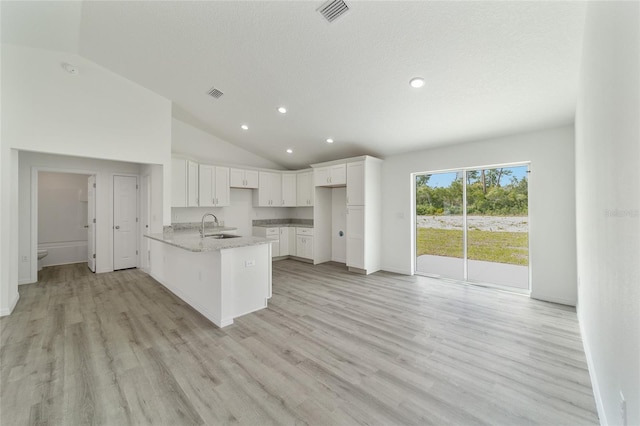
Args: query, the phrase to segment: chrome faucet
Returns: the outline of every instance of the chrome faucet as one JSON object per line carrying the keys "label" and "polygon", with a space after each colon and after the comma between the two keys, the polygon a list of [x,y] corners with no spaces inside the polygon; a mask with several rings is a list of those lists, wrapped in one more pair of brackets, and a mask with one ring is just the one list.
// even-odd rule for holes
{"label": "chrome faucet", "polygon": [[212,213],[205,213],[202,218],[200,234],[203,239],[205,235],[205,219],[207,216],[211,216],[214,218],[216,226],[219,226],[219,223],[217,217]]}

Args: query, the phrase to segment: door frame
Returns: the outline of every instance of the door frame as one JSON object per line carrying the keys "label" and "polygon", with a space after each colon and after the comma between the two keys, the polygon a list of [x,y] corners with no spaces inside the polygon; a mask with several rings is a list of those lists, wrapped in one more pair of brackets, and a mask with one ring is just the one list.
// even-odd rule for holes
{"label": "door frame", "polygon": [[140,221],[139,232],[140,236],[139,247],[139,267],[144,271],[148,273],[149,271],[149,266],[148,239],[143,236],[150,231],[151,227],[152,188],[152,177],[150,173],[139,176],[139,195]]}
{"label": "door frame", "polygon": [[[528,212],[528,251],[529,255],[528,264],[528,274],[529,288],[525,290],[489,283],[474,281],[467,281],[468,266],[467,251],[467,230],[466,197],[466,172],[476,170],[497,168],[516,167],[527,166],[528,193],[531,194],[531,182],[530,178],[532,170],[532,161],[518,161],[513,162],[476,166],[469,166],[420,172],[415,172],[410,174],[412,191],[411,202],[411,219],[412,226],[411,235],[412,239],[411,254],[411,270],[413,275],[417,275],[453,281],[461,283],[498,289],[521,294],[530,295],[533,290],[531,252],[531,217]],[[423,272],[417,270],[417,224],[416,201],[416,177],[420,175],[458,172],[463,171],[463,248],[464,280],[460,280],[437,276]]]}
{"label": "door frame", "polygon": [[140,237],[142,234],[140,224],[140,212],[141,200],[140,181],[141,179],[140,174],[124,173],[113,172],[109,174],[111,183],[110,204],[110,234],[111,248],[110,246],[111,254],[111,266],[110,270],[114,271],[114,265],[115,261],[114,252],[115,247],[114,240],[114,193],[115,189],[114,180],[114,176],[132,177],[136,178],[137,191],[136,196],[136,216],[138,220],[136,227],[136,248],[138,252],[136,263],[136,268],[141,268],[140,241]]}
{"label": "door frame", "polygon": [[[19,284],[36,283],[38,279],[37,268],[38,226],[38,198],[39,192],[38,188],[39,178],[38,176],[39,172],[65,173],[69,174],[92,175],[97,178],[98,173],[94,170],[62,168],[39,166],[31,166],[31,207],[30,228],[31,232],[30,247],[30,268],[29,279],[19,282]],[[97,232],[95,238],[97,241]]]}

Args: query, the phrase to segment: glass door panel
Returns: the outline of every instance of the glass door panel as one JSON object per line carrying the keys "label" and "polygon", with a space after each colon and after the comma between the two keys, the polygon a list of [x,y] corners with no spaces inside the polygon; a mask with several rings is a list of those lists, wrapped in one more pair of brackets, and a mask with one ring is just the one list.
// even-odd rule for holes
{"label": "glass door panel", "polygon": [[431,275],[464,280],[464,232],[463,209],[463,189],[462,172],[448,172],[443,173],[416,175],[416,268],[417,272]]}
{"label": "glass door panel", "polygon": [[525,290],[529,290],[528,251],[528,165],[499,168],[466,170],[467,247],[467,280],[500,285]]}

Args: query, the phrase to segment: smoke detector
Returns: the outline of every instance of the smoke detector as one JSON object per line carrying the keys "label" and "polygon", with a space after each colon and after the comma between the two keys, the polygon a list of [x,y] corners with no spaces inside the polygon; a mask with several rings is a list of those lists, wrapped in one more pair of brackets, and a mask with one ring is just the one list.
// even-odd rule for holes
{"label": "smoke detector", "polygon": [[68,63],[62,63],[61,65],[64,70],[70,74],[74,75],[78,75],[79,74],[79,70],[78,67],[75,66]]}
{"label": "smoke detector", "polygon": [[349,8],[346,3],[342,0],[329,0],[316,10],[321,13],[330,24],[332,22],[341,16],[349,10]]}

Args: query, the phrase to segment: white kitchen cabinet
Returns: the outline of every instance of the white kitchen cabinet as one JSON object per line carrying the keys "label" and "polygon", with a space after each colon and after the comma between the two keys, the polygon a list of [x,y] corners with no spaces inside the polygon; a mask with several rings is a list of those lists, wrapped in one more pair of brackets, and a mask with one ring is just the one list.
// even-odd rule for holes
{"label": "white kitchen cabinet", "polygon": [[347,206],[363,206],[365,203],[365,184],[364,180],[365,176],[365,161],[359,161],[357,162],[347,163],[347,175],[346,198],[346,202]]}
{"label": "white kitchen cabinet", "polygon": [[198,163],[188,160],[186,161],[187,179],[187,189],[186,187],[187,200],[186,198],[187,207],[198,207],[199,176],[199,168]]}
{"label": "white kitchen cabinet", "polygon": [[279,227],[279,256],[285,256],[296,255],[296,228],[290,227]]}
{"label": "white kitchen cabinet", "polygon": [[258,171],[253,170],[249,170],[230,168],[230,187],[236,188],[240,188],[257,189],[259,185],[259,176]]}
{"label": "white kitchen cabinet", "polygon": [[171,207],[187,207],[187,159],[172,158],[172,167],[171,171],[172,179],[172,190]]}
{"label": "white kitchen cabinet", "polygon": [[315,186],[340,186],[346,184],[346,164],[336,164],[338,165],[333,165],[314,169],[314,178]]}
{"label": "white kitchen cabinet", "polygon": [[187,207],[198,206],[198,163],[189,160],[177,158],[172,158],[172,192],[171,207]]}
{"label": "white kitchen cabinet", "polygon": [[258,190],[254,192],[253,202],[254,206],[263,207],[282,207],[282,177],[281,173],[271,172],[259,172],[259,185]]}
{"label": "white kitchen cabinet", "polygon": [[333,184],[325,184],[331,169],[340,163],[345,168],[346,186],[345,195],[338,195],[347,199],[338,199],[338,207],[346,202],[347,211],[345,228],[346,250],[346,263],[350,271],[369,274],[381,269],[381,238],[382,202],[380,196],[382,172],[382,160],[367,156],[363,156],[326,163],[314,164],[314,183],[326,188],[316,187],[313,213],[315,234],[314,239],[315,255],[314,262],[321,263],[329,261],[333,258],[333,244],[334,234],[333,223],[336,219],[334,213],[336,205],[335,191],[325,187],[338,186],[335,179],[330,180]]}
{"label": "white kitchen cabinet", "polygon": [[314,243],[312,234],[310,235],[307,233],[300,233],[301,229],[309,229],[305,228],[296,228],[296,256],[302,258],[313,260],[313,256],[314,250],[313,245]]}
{"label": "white kitchen cabinet", "polygon": [[313,206],[314,202],[314,193],[315,191],[313,183],[313,173],[312,171],[297,173],[296,185],[297,197],[296,195],[297,202],[297,206]]}
{"label": "white kitchen cabinet", "polygon": [[271,249],[272,257],[276,257],[281,256],[280,251],[280,228],[276,227],[272,227],[255,226],[253,229],[253,236],[254,236],[270,239],[272,250]]}
{"label": "white kitchen cabinet", "polygon": [[365,223],[364,206],[351,206],[347,208],[347,233],[346,248],[347,266],[364,270],[365,269]]}
{"label": "white kitchen cabinet", "polygon": [[198,194],[199,202],[199,206],[208,207],[219,207],[231,205],[230,204],[229,169],[230,168],[201,164],[199,167],[199,189]]}
{"label": "white kitchen cabinet", "polygon": [[282,206],[287,207],[293,207],[297,206],[297,192],[296,188],[297,184],[296,179],[296,174],[292,173],[282,173]]}

